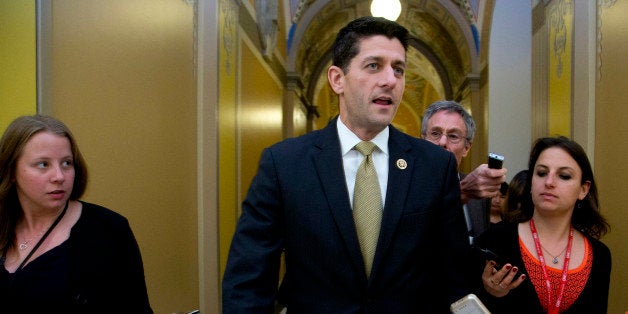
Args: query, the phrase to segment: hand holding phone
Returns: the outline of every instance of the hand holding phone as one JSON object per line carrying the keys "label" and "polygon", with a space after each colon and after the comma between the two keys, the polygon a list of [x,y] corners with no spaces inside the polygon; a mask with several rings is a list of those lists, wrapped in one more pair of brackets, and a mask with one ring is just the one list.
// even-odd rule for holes
{"label": "hand holding phone", "polygon": [[494,169],[501,169],[505,158],[501,155],[491,152],[489,152],[488,157],[488,167]]}
{"label": "hand holding phone", "polygon": [[[495,262],[494,268],[498,271],[506,264],[508,263],[508,261],[494,252],[489,249],[480,247],[474,244],[473,249],[476,250],[482,256],[487,260],[491,260]],[[514,278],[515,279],[522,275],[521,271],[518,271]]]}
{"label": "hand holding phone", "polygon": [[491,260],[495,262],[497,264],[493,267],[498,270],[506,263],[506,261],[502,259],[502,258],[492,251],[488,249],[477,246],[473,246],[474,249],[482,256],[487,260]]}

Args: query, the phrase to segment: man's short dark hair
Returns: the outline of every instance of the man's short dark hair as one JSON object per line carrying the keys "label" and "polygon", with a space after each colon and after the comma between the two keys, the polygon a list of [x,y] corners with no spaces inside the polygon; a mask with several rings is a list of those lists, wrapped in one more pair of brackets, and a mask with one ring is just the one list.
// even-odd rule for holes
{"label": "man's short dark hair", "polygon": [[390,39],[395,38],[399,40],[407,52],[409,38],[409,34],[407,29],[396,22],[380,17],[365,16],[354,20],[349,23],[343,28],[339,32],[332,46],[332,65],[339,67],[346,73],[350,62],[359,52],[359,43],[362,39],[377,35],[383,35]]}

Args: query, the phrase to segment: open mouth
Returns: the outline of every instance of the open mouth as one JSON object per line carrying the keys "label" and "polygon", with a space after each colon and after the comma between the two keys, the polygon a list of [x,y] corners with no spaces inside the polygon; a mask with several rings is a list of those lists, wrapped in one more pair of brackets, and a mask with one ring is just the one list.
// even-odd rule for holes
{"label": "open mouth", "polygon": [[392,104],[392,100],[388,98],[378,98],[373,100],[373,103],[381,105],[390,105]]}

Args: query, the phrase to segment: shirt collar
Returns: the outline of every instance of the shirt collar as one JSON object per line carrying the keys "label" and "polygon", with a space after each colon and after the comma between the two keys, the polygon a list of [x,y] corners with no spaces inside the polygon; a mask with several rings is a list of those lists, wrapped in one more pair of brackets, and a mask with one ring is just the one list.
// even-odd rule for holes
{"label": "shirt collar", "polygon": [[[339,117],[337,120],[337,127],[341,148],[342,156],[345,156],[348,152],[352,150],[356,144],[363,141],[345,125]],[[386,127],[371,140],[371,142],[375,143],[381,152],[382,151],[388,157],[388,147],[389,131],[389,127]]]}

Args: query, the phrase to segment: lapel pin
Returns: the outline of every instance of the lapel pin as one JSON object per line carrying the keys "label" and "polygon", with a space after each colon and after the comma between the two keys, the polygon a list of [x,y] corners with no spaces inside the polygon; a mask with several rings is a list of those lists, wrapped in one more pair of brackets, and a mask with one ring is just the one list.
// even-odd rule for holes
{"label": "lapel pin", "polygon": [[407,167],[407,162],[403,159],[398,159],[396,162],[397,169],[398,168],[402,170],[406,169]]}

